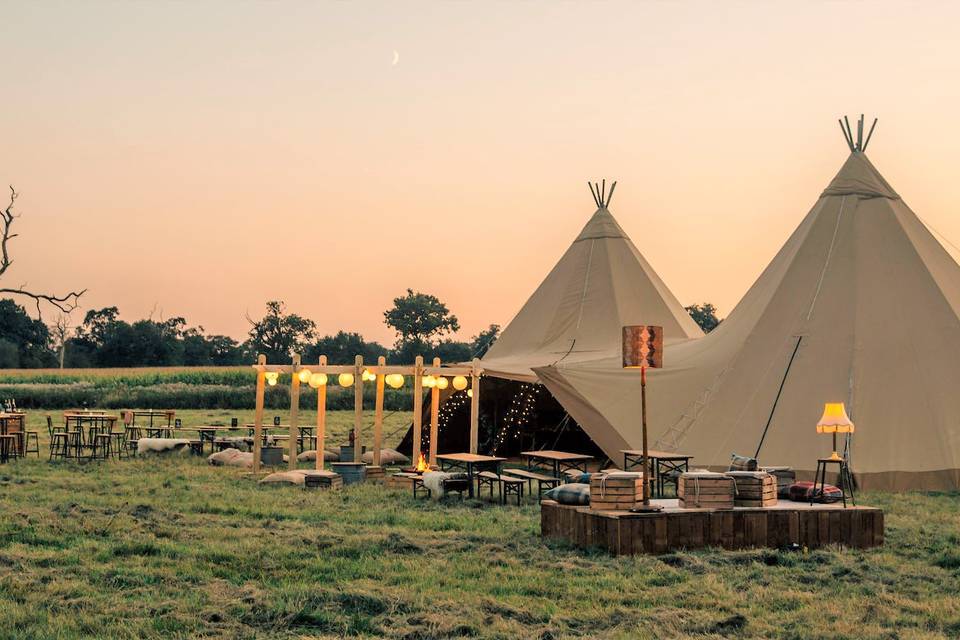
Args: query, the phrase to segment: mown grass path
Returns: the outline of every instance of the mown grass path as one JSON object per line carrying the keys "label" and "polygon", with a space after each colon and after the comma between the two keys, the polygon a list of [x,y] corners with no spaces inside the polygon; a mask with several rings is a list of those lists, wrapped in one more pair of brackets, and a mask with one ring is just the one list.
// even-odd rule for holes
{"label": "mown grass path", "polygon": [[493,638],[669,638],[673,637],[806,638],[956,638],[960,633],[960,496],[867,494],[861,500],[887,509],[887,546],[873,550],[702,552],[620,559],[544,543],[538,536],[539,510],[534,503],[520,509],[459,501],[433,503],[374,486],[349,487],[337,493],[257,485],[236,469],[211,468],[200,458],[152,459],[87,464],[20,461],[0,467],[0,638],[286,638],[381,637],[414,639],[464,637]]}

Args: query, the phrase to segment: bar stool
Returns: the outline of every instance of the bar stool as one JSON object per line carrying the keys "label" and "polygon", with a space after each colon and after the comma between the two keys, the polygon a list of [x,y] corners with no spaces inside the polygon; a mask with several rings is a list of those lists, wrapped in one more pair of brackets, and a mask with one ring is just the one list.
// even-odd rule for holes
{"label": "bar stool", "polygon": [[67,457],[68,440],[68,436],[66,432],[61,430],[53,425],[52,416],[46,416],[49,439],[49,455],[48,460],[59,459],[63,459]]}
{"label": "bar stool", "polygon": [[8,462],[11,456],[11,452],[17,447],[17,436],[13,435],[0,435],[0,463],[4,463]]}

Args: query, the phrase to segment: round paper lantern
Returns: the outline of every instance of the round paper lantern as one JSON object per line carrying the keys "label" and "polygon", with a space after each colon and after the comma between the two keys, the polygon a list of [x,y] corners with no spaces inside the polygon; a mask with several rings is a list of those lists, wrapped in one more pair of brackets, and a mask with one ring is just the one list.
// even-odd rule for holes
{"label": "round paper lantern", "polygon": [[472,389],[468,389],[467,392],[467,396],[471,398],[473,397],[473,391]]}
{"label": "round paper lantern", "polygon": [[441,390],[446,389],[449,385],[449,380],[445,377],[440,376],[436,380],[436,387]]}
{"label": "round paper lantern", "polygon": [[455,390],[461,391],[467,388],[468,382],[465,376],[458,376],[460,375],[454,377],[452,383]]}
{"label": "round paper lantern", "polygon": [[275,372],[266,372],[265,377],[266,381],[269,386],[275,386],[278,382],[279,377],[279,373]]}
{"label": "round paper lantern", "polygon": [[427,375],[422,378],[422,386],[428,388],[432,388],[436,386],[437,382],[435,377],[431,375]]}
{"label": "round paper lantern", "polygon": [[385,376],[385,381],[387,385],[394,389],[398,389],[402,387],[405,381],[403,375],[395,373]]}
{"label": "round paper lantern", "polygon": [[316,389],[327,384],[327,375],[320,373],[310,375],[309,384],[312,388]]}
{"label": "round paper lantern", "polygon": [[376,375],[371,372],[366,368],[362,373],[362,381],[366,382],[369,381],[376,381]]}
{"label": "round paper lantern", "polygon": [[309,369],[301,369],[298,373],[298,378],[301,383],[308,383],[311,377],[312,373]]}
{"label": "round paper lantern", "polygon": [[354,383],[354,375],[350,373],[341,373],[338,377],[338,381],[341,387],[351,387]]}

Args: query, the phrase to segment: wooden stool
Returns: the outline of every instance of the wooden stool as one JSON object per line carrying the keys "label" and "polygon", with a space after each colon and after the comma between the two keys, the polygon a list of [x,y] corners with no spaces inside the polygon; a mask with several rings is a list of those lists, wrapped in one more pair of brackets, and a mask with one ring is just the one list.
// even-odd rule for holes
{"label": "wooden stool", "polygon": [[845,458],[819,458],[814,480],[814,484],[811,491],[810,505],[818,495],[817,488],[818,481],[820,485],[819,495],[822,496],[825,489],[825,476],[828,464],[837,464],[839,468],[838,477],[838,483],[841,491],[844,508],[846,508],[846,504],[849,490],[849,496],[853,505],[856,506],[853,488],[853,482],[848,463]]}
{"label": "wooden stool", "polygon": [[0,463],[4,463],[8,462],[11,456],[11,452],[17,447],[17,436],[13,435],[0,435]]}

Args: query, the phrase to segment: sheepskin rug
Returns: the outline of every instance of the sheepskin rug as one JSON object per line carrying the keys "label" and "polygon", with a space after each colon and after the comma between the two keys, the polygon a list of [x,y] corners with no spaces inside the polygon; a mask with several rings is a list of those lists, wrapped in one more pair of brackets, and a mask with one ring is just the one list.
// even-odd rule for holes
{"label": "sheepskin rug", "polygon": [[185,451],[189,451],[190,443],[190,439],[166,438],[140,438],[137,442],[137,455],[154,454],[179,453]]}

